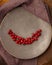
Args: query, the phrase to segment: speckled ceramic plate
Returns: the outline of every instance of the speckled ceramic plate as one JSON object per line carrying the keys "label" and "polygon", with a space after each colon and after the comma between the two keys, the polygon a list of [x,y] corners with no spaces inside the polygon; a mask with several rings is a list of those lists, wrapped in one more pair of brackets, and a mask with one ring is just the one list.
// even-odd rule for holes
{"label": "speckled ceramic plate", "polygon": [[[40,55],[44,52],[45,52],[49,45],[50,45],[51,37],[51,25],[44,21],[32,14],[25,10],[21,7],[19,8],[17,8],[7,14],[4,18],[0,26],[0,36],[2,41],[1,41],[3,46],[6,51],[12,55],[17,58],[24,59],[30,59],[36,57]],[[42,29],[42,35],[39,37],[38,41],[33,42],[33,44],[29,45],[19,45],[14,42],[10,37],[8,34],[8,30],[11,29],[17,34],[24,37],[30,36],[31,34],[39,29]]]}

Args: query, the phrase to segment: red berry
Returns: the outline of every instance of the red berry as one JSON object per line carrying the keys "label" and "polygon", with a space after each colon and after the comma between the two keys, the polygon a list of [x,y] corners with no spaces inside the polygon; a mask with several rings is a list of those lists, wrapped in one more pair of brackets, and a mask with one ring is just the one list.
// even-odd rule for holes
{"label": "red berry", "polygon": [[18,34],[17,37],[18,38],[19,38]]}
{"label": "red berry", "polygon": [[35,41],[39,40],[37,39],[39,38],[35,38]]}
{"label": "red berry", "polygon": [[12,39],[14,39],[14,36],[11,36]]}
{"label": "red berry", "polygon": [[41,32],[37,32],[35,36],[37,39],[41,34]]}
{"label": "red berry", "polygon": [[15,34],[14,37],[15,38],[17,39],[17,36]]}
{"label": "red berry", "polygon": [[40,29],[36,32],[39,33],[43,31]]}
{"label": "red berry", "polygon": [[16,41],[18,39],[13,38],[13,41]]}
{"label": "red berry", "polygon": [[25,44],[26,40],[24,38],[23,40],[23,44]]}
{"label": "red berry", "polygon": [[16,40],[16,44],[20,44],[20,40]]}
{"label": "red berry", "polygon": [[28,44],[27,40],[24,44]]}
{"label": "red berry", "polygon": [[31,37],[30,37],[28,38],[27,39],[27,40],[31,40]]}
{"label": "red berry", "polygon": [[41,36],[41,33],[36,34],[39,36],[37,37]]}
{"label": "red berry", "polygon": [[30,41],[31,38],[29,37],[30,38],[26,38],[26,41]]}
{"label": "red berry", "polygon": [[42,32],[41,28],[39,31]]}
{"label": "red berry", "polygon": [[31,42],[35,41],[33,37],[31,40],[33,41]]}
{"label": "red berry", "polygon": [[20,43],[23,43],[23,40],[21,38]]}
{"label": "red berry", "polygon": [[39,37],[39,33],[38,32],[35,36],[37,39]]}
{"label": "red berry", "polygon": [[31,41],[28,41],[28,44],[32,44]]}
{"label": "red berry", "polygon": [[18,36],[17,37],[18,39],[22,39],[22,37]]}
{"label": "red berry", "polygon": [[13,41],[16,41],[18,39],[14,37],[13,36]]}
{"label": "red berry", "polygon": [[26,40],[24,38],[23,42],[24,46],[26,44]]}
{"label": "red berry", "polygon": [[38,38],[34,37],[34,41],[38,40]]}
{"label": "red berry", "polygon": [[11,29],[10,29],[8,33],[8,34],[12,34],[13,33]]}
{"label": "red berry", "polygon": [[31,38],[30,37],[25,40],[29,43],[26,44],[31,44],[32,42]]}
{"label": "red berry", "polygon": [[32,37],[33,37],[37,34],[33,33]]}

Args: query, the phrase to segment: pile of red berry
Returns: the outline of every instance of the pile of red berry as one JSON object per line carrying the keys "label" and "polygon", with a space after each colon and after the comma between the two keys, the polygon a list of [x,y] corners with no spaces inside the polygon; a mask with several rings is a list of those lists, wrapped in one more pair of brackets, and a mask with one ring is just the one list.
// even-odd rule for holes
{"label": "pile of red berry", "polygon": [[33,42],[38,40],[39,36],[41,36],[41,34],[42,30],[40,29],[34,33],[33,32],[32,37],[24,38],[19,36],[14,33],[13,32],[11,29],[8,31],[8,33],[13,40],[14,42],[15,40],[16,44],[22,44],[27,45],[28,44],[32,44]]}

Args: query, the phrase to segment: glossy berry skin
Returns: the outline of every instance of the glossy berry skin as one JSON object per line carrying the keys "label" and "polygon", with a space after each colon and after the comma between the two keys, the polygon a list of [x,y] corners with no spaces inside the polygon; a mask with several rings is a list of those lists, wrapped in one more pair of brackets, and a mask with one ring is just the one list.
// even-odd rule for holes
{"label": "glossy berry skin", "polygon": [[32,44],[33,42],[37,41],[40,36],[41,36],[42,30],[40,29],[34,33],[33,32],[32,37],[24,38],[15,34],[16,33],[12,33],[14,32],[10,29],[8,32],[8,33],[14,42],[16,42],[16,44],[20,44],[21,46],[21,44],[26,45]]}

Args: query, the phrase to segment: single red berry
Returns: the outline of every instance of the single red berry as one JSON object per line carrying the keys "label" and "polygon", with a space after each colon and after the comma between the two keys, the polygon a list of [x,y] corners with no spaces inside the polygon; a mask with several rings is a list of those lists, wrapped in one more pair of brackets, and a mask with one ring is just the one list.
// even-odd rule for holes
{"label": "single red berry", "polygon": [[37,39],[39,38],[35,38],[35,41],[39,40]]}
{"label": "single red berry", "polygon": [[39,29],[40,32],[43,32],[41,31],[43,30]]}
{"label": "single red berry", "polygon": [[17,37],[18,38],[19,38],[18,34]]}
{"label": "single red berry", "polygon": [[15,41],[17,40],[17,37],[13,36],[12,40],[13,38],[13,41]]}
{"label": "single red berry", "polygon": [[17,37],[14,33],[14,38],[18,38]]}
{"label": "single red berry", "polygon": [[28,44],[32,44],[31,41],[28,41]]}
{"label": "single red berry", "polygon": [[27,44],[31,42],[31,38],[29,37],[30,38],[26,38],[26,42],[29,42]]}
{"label": "single red berry", "polygon": [[16,41],[18,39],[14,38],[13,37],[13,41]]}
{"label": "single red berry", "polygon": [[13,33],[11,29],[10,29],[8,33],[8,34],[12,34]]}
{"label": "single red berry", "polygon": [[31,42],[35,41],[33,37],[31,40],[33,41]]}
{"label": "single red berry", "polygon": [[39,33],[38,32],[35,36],[37,39],[39,37]]}
{"label": "single red berry", "polygon": [[39,36],[37,37],[41,36],[41,33],[36,34]]}
{"label": "single red berry", "polygon": [[22,42],[23,40],[22,44],[25,44],[26,41],[23,37]]}
{"label": "single red berry", "polygon": [[26,40],[24,43],[25,45],[29,43],[27,42]]}
{"label": "single red berry", "polygon": [[30,40],[31,40],[31,37],[29,37],[25,39]]}
{"label": "single red berry", "polygon": [[23,44],[25,45],[26,44],[26,40],[24,38],[23,40]]}
{"label": "single red berry", "polygon": [[40,29],[36,32],[39,33],[43,31]]}
{"label": "single red berry", "polygon": [[32,36],[33,37],[37,34],[33,33]]}
{"label": "single red berry", "polygon": [[30,43],[31,45],[33,42],[32,37]]}
{"label": "single red berry", "polygon": [[16,44],[20,44],[20,40],[16,40]]}
{"label": "single red berry", "polygon": [[12,37],[14,37],[14,33],[13,33],[9,35]]}
{"label": "single red berry", "polygon": [[32,41],[30,37],[28,38],[27,39],[28,44],[32,44]]}
{"label": "single red berry", "polygon": [[23,43],[23,40],[21,38],[20,43]]}
{"label": "single red berry", "polygon": [[41,34],[41,32],[37,32],[35,36],[37,39]]}
{"label": "single red berry", "polygon": [[18,39],[22,39],[22,37],[18,36],[17,37]]}
{"label": "single red berry", "polygon": [[38,38],[34,37],[34,41],[38,40]]}
{"label": "single red berry", "polygon": [[14,40],[15,39],[14,35],[10,37],[13,39]]}

